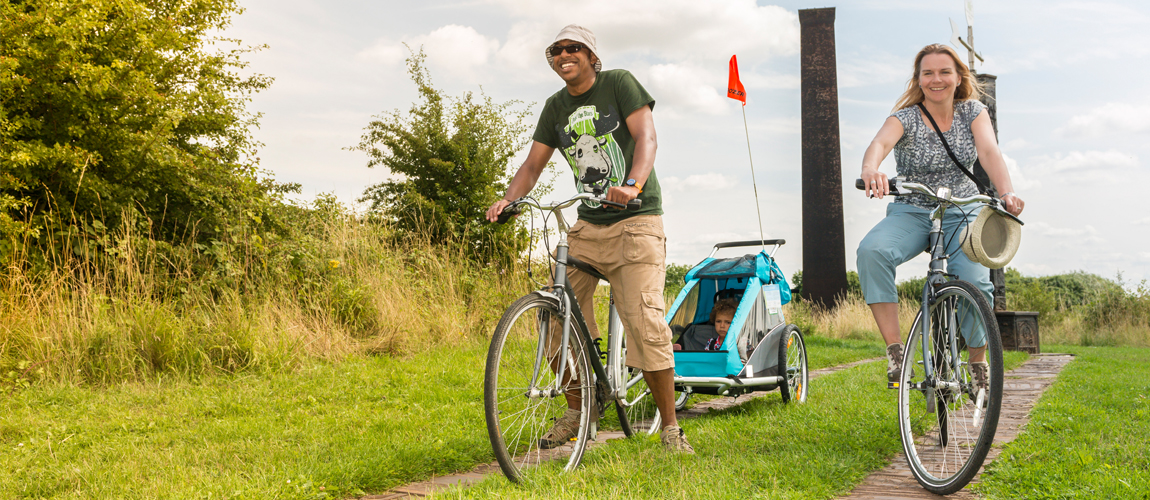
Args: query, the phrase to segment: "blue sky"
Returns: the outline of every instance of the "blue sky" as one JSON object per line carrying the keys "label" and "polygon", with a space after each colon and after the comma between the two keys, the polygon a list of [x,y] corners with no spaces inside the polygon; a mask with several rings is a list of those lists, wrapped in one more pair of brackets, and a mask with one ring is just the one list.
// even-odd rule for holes
{"label": "blue sky", "polygon": [[[349,202],[390,173],[366,168],[367,156],[344,149],[355,144],[373,114],[410,107],[418,96],[404,71],[405,44],[425,48],[434,84],[453,95],[481,89],[497,101],[522,100],[536,118],[543,101],[563,84],[546,65],[542,51],[564,24],[579,23],[595,31],[604,67],[630,69],[656,98],[655,119],[659,140],[656,168],[664,188],[669,262],[693,263],[705,257],[714,242],[755,238],[758,233],[743,121],[736,101],[725,98],[727,59],[737,53],[747,93],[751,146],[767,237],[788,239],[778,258],[788,273],[801,267],[799,40],[798,10],[832,5],[741,0],[586,0],[579,3],[519,0],[430,1],[248,0],[226,35],[271,48],[250,56],[251,70],[274,77],[276,82],[253,100],[250,110],[263,113],[259,132],[261,165],[280,180],[302,183],[304,199],[329,191]],[[1113,278],[1120,271],[1129,285],[1150,277],[1150,169],[1150,100],[1147,96],[1150,54],[1150,7],[1135,1],[982,1],[974,4],[975,45],[987,60],[975,69],[998,76],[999,138],[1017,191],[1027,202],[1022,248],[1011,265],[1029,276],[1083,270]],[[874,1],[835,4],[847,266],[852,270],[858,241],[883,215],[886,201],[866,200],[853,187],[863,153],[911,75],[914,55],[923,45],[950,40],[950,20],[965,25],[962,0]],[[921,257],[899,268],[899,279],[923,274],[926,261]],[[575,192],[567,170],[562,171],[553,198]],[[882,169],[894,174],[893,158]]]}

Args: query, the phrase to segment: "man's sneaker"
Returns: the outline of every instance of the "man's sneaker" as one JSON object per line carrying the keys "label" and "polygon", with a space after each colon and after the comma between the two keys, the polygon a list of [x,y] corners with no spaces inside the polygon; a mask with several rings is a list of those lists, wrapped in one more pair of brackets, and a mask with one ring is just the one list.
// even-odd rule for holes
{"label": "man's sneaker", "polygon": [[678,453],[689,454],[695,454],[694,450],[686,438],[685,433],[681,427],[672,425],[662,428],[661,439],[663,445],[667,450]]}
{"label": "man's sneaker", "polygon": [[887,352],[888,366],[887,371],[888,385],[888,389],[898,389],[901,379],[901,370],[904,358],[903,345],[896,343],[887,346]]}
{"label": "man's sneaker", "polygon": [[540,440],[539,444],[541,449],[551,449],[565,444],[576,436],[579,427],[580,411],[575,409],[568,408],[562,416],[556,420],[554,425],[551,428]]}
{"label": "man's sneaker", "polygon": [[989,368],[987,362],[972,362],[969,364],[974,386],[974,391],[977,396],[978,390],[988,390],[989,382]]}

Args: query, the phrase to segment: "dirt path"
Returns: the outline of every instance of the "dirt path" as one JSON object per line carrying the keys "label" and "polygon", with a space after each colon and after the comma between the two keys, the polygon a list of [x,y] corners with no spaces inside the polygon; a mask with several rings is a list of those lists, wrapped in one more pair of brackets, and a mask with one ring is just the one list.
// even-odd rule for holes
{"label": "dirt path", "polygon": [[[426,496],[437,490],[461,484],[465,485],[477,482],[492,474],[502,474],[496,461],[476,467],[468,472],[447,476],[436,477],[429,480],[397,487],[381,494],[365,496],[361,500],[385,500]],[[722,397],[695,403],[691,408],[677,413],[678,420],[693,418],[713,410],[719,410],[743,404],[757,396],[733,398]],[[822,376],[851,368],[863,364],[876,361],[885,358],[871,358],[841,365],[811,371],[808,377],[812,380]],[[596,440],[589,443],[588,448],[599,446],[612,439],[623,438],[623,433],[619,431],[612,432],[600,431]]]}
{"label": "dirt path", "polygon": [[[1063,367],[1073,359],[1072,355],[1058,354],[1041,354],[1033,356],[1020,367],[1005,374],[1002,410],[993,446],[983,465],[993,462],[1000,454],[1004,444],[1014,439],[1022,431],[1029,419],[1030,412],[1041,395],[1052,384]],[[979,497],[967,487],[954,494],[944,497],[927,492],[921,488],[911,474],[904,454],[900,452],[888,467],[869,476],[848,495],[842,498],[853,500],[955,499],[974,499]],[[971,484],[979,482],[982,469]]]}

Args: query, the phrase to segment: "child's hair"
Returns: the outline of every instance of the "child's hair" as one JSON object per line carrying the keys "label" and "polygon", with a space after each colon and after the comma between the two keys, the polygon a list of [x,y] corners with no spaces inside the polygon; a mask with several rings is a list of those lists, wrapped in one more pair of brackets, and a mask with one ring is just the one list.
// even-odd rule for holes
{"label": "child's hair", "polygon": [[710,314],[710,322],[713,324],[718,314],[725,312],[729,312],[733,315],[737,309],[739,303],[734,299],[728,298],[726,299],[721,299],[716,302]]}

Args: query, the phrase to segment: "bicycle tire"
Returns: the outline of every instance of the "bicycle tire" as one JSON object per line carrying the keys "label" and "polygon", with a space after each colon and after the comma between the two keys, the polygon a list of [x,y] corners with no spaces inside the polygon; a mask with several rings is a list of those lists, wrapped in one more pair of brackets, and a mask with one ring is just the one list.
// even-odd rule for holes
{"label": "bicycle tire", "polygon": [[[536,367],[540,347],[541,329],[555,323],[550,318],[559,318],[559,301],[553,297],[534,292],[519,299],[510,306],[501,318],[493,334],[487,357],[484,381],[484,411],[490,442],[503,474],[513,482],[520,482],[526,469],[551,461],[561,461],[565,470],[572,470],[580,463],[590,433],[592,409],[595,401],[594,375],[591,371],[587,351],[577,324],[573,322],[568,351],[568,375],[566,384],[558,380],[545,354]],[[579,425],[573,440],[561,446],[546,449],[540,440],[567,408],[565,393],[575,392],[581,397]],[[537,367],[540,381],[534,386],[552,390],[529,394],[528,390]]]}
{"label": "bicycle tire", "polygon": [[778,352],[779,374],[783,376],[784,380],[779,386],[783,403],[787,403],[793,400],[798,403],[802,403],[806,401],[809,379],[807,357],[804,340],[798,327],[793,324],[788,324],[785,328],[784,333],[781,337]]}
{"label": "bicycle tire", "polygon": [[[922,311],[915,317],[904,351],[904,359],[899,387],[899,419],[900,437],[911,472],[922,487],[936,494],[946,495],[964,488],[977,473],[992,445],[1000,413],[1003,381],[1002,345],[994,314],[981,291],[968,282],[955,280],[938,286],[928,314],[930,336],[921,336]],[[958,356],[960,361],[956,371],[952,358],[951,335],[962,339],[961,332],[980,324],[987,330],[986,360],[989,366],[988,395],[985,399],[985,408],[976,408],[972,381],[969,369],[969,351],[959,351]],[[942,382],[931,387],[926,387],[923,350],[919,343],[924,340],[930,342],[931,361]]]}

